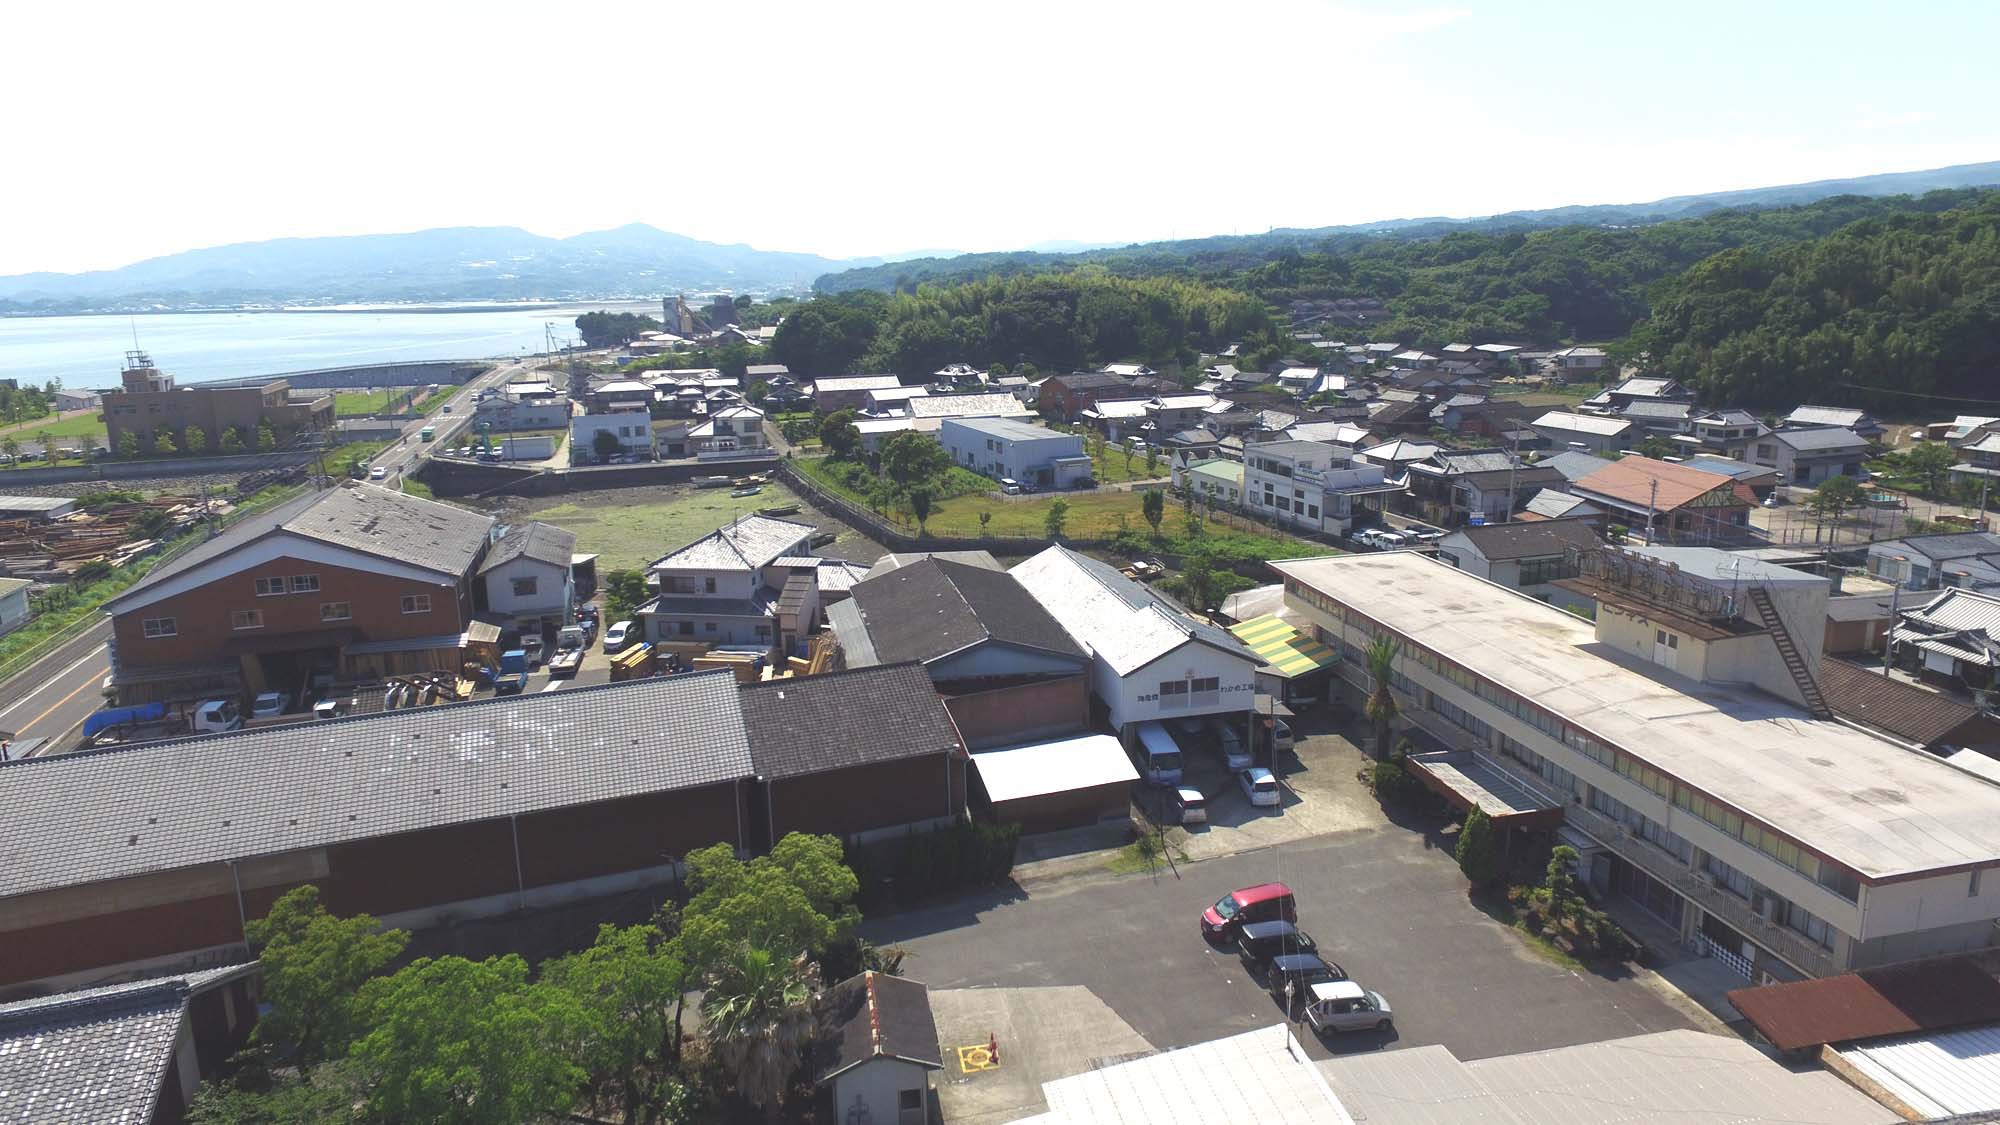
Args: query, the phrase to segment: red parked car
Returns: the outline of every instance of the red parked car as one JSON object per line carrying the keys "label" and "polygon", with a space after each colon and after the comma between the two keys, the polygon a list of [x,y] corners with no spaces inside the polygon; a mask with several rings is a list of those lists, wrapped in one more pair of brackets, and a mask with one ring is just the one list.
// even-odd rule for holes
{"label": "red parked car", "polygon": [[1204,939],[1218,943],[1233,940],[1242,925],[1253,922],[1276,921],[1296,922],[1296,907],[1293,892],[1283,883],[1272,882],[1233,891],[1205,910],[1200,921]]}

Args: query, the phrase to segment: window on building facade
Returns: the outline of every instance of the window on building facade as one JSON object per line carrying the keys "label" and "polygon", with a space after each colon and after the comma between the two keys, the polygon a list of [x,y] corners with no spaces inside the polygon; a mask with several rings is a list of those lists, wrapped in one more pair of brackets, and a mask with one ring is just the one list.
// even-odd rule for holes
{"label": "window on building facade", "polygon": [[402,595],[400,602],[402,613],[407,614],[426,613],[431,611],[431,597],[427,594]]}
{"label": "window on building facade", "polygon": [[692,636],[695,632],[694,622],[690,621],[683,621],[678,623],[678,633],[683,636]]}
{"label": "window on building facade", "polygon": [[287,581],[285,577],[259,577],[255,579],[255,592],[258,597],[272,596],[285,594],[287,590]]}
{"label": "window on building facade", "polygon": [[1189,689],[1188,681],[1183,680],[1161,681],[1159,688],[1160,704],[1163,709],[1184,708],[1189,705],[1188,697]]}
{"label": "window on building facade", "polygon": [[1212,706],[1219,702],[1219,678],[1215,677],[1193,678],[1188,682],[1192,706]]}
{"label": "window on building facade", "polygon": [[142,620],[142,633],[147,638],[161,638],[177,636],[177,619],[172,617],[148,619]]}
{"label": "window on building facade", "polygon": [[511,579],[511,587],[514,597],[529,597],[537,594],[538,578],[532,577],[518,577]]}
{"label": "window on building facade", "polygon": [[317,574],[294,575],[290,579],[290,589],[292,593],[318,592],[320,588],[320,580]]}
{"label": "window on building facade", "polygon": [[717,580],[713,577],[704,577],[704,589],[706,593],[713,594],[717,592]]}
{"label": "window on building facade", "polygon": [[343,601],[335,602],[321,603],[320,610],[321,621],[326,622],[351,620],[351,603]]}
{"label": "window on building facade", "polygon": [[713,621],[708,621],[703,624],[703,630],[707,633],[714,633],[718,632],[718,624]]}
{"label": "window on building facade", "polygon": [[262,628],[264,624],[261,611],[257,610],[237,610],[231,612],[230,619],[232,630],[246,630]]}

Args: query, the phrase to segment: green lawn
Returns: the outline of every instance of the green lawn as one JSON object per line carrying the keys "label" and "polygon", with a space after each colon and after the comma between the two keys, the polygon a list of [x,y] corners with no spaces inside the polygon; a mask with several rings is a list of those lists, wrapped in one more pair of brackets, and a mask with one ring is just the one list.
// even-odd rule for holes
{"label": "green lawn", "polygon": [[99,415],[92,412],[75,414],[69,417],[59,418],[53,415],[0,430],[0,438],[11,438],[18,441],[37,441],[41,433],[46,432],[56,439],[71,439],[89,435],[97,436],[102,447],[106,436],[106,428]]}
{"label": "green lawn", "polygon": [[[619,502],[618,497],[651,493],[649,489],[589,498],[583,502],[565,501],[531,511],[533,518],[565,528],[578,536],[578,552],[599,554],[599,576],[616,569],[637,568],[720,527],[737,516],[754,513],[760,509],[799,503],[798,496],[782,484],[772,483],[752,497],[731,497],[728,489],[692,489],[671,498]],[[843,527],[834,544],[821,550],[827,555],[841,557],[843,543],[858,540],[858,534]],[[811,523],[811,514],[788,517]]]}
{"label": "green lawn", "polygon": [[340,417],[367,416],[387,410],[391,401],[408,392],[398,389],[384,389],[363,391],[342,391],[335,394],[336,415]]}

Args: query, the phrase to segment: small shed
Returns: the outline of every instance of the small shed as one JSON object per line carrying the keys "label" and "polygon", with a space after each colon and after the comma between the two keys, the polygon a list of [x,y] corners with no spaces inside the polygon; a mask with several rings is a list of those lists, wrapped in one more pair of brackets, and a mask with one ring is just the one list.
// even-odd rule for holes
{"label": "small shed", "polygon": [[931,1109],[930,1072],[943,1069],[942,1051],[925,984],[868,970],[832,987],[821,997],[817,1035],[813,1046],[815,1085],[830,1090],[834,1121],[879,1125],[928,1125]]}
{"label": "small shed", "polygon": [[1129,815],[1131,786],[1140,776],[1117,738],[1101,734],[1088,734],[976,752],[972,756],[979,798],[996,821],[1020,824],[1023,832],[1034,833],[1095,824],[1100,821]]}
{"label": "small shed", "polygon": [[29,519],[41,521],[53,520],[69,514],[76,510],[76,500],[70,497],[52,496],[18,495],[0,495],[0,519]]}

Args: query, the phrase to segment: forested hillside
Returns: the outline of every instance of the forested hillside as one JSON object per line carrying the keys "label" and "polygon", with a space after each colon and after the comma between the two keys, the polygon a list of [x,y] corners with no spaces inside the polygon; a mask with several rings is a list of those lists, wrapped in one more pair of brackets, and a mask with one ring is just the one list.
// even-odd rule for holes
{"label": "forested hillside", "polygon": [[1931,404],[1923,396],[2000,400],[2000,194],[1986,193],[1950,211],[1865,219],[1819,239],[1783,245],[1749,245],[1716,254],[1662,285],[1653,293],[1653,316],[1634,333],[1632,347],[1650,356],[1649,366],[1698,386],[1706,400],[1776,407],[1804,400],[1835,400],[1905,413]]}
{"label": "forested hillside", "polygon": [[1052,275],[980,281],[892,296],[867,291],[819,298],[800,307],[780,325],[771,349],[775,359],[808,376],[857,371],[928,373],[950,362],[968,362],[980,367],[1032,365],[1037,371],[1073,370],[1133,356],[1154,363],[1192,364],[1198,351],[1269,331],[1269,317],[1261,300],[1245,294],[1174,278],[1124,279],[1094,269]]}
{"label": "forested hillside", "polygon": [[1722,211],[1696,218],[1625,228],[1577,224],[1544,230],[1470,230],[1452,225],[1441,237],[1416,237],[1410,229],[1393,236],[1342,234],[1305,251],[1284,243],[1283,234],[1156,244],[1077,255],[977,255],[937,262],[925,281],[942,285],[984,278],[1057,273],[1086,264],[1116,276],[1184,278],[1250,293],[1282,309],[1293,300],[1372,297],[1387,302],[1391,319],[1343,334],[1434,348],[1450,341],[1520,340],[1537,344],[1621,338],[1646,314],[1646,288],[1721,250],[1745,246],[1773,246],[1827,234],[1859,219],[1941,211],[1992,194],[1978,189],[1882,198],[1843,196],[1799,207]]}

